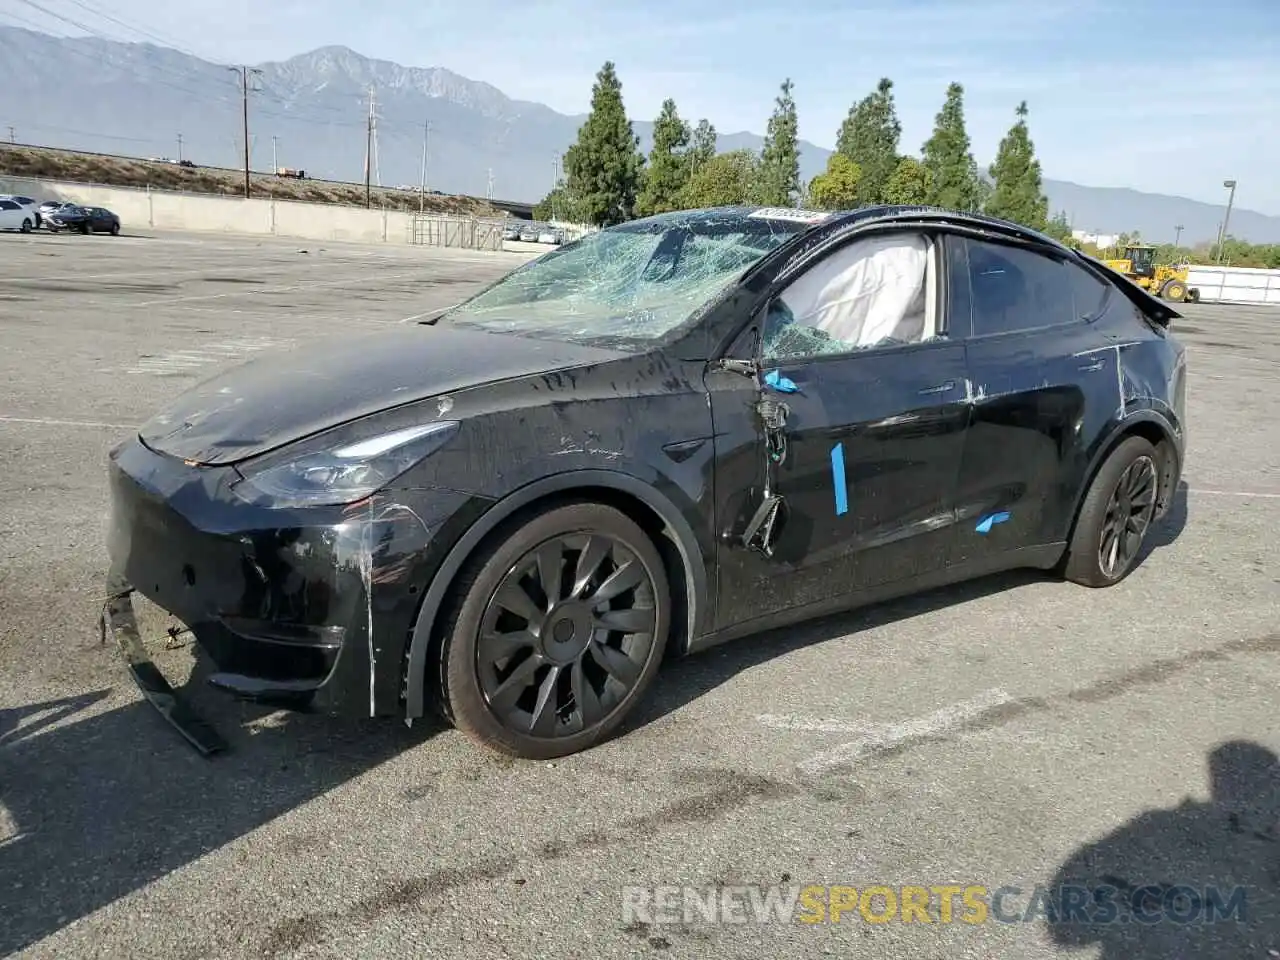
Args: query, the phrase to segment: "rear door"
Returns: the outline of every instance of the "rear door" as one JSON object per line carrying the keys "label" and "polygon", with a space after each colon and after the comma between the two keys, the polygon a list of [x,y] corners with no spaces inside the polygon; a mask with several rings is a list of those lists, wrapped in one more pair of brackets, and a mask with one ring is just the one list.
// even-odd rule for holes
{"label": "rear door", "polygon": [[1011,551],[1057,542],[1065,535],[1075,494],[1074,483],[1088,458],[1087,442],[1114,413],[1118,400],[1116,353],[1093,325],[1112,294],[1109,286],[1077,264],[1038,250],[974,239],[951,238],[948,259],[952,312],[970,315],[971,328],[965,342],[971,417],[956,489],[957,529],[954,562],[994,561]]}
{"label": "rear door", "polygon": [[[717,515],[737,522],[719,556],[719,627],[726,627],[786,608],[819,603],[939,569],[947,562],[953,528],[953,497],[969,413],[965,400],[965,344],[949,339],[946,314],[940,310],[938,244],[922,234],[904,231],[889,236],[855,239],[807,266],[768,306],[761,360],[768,401],[786,404],[786,420],[773,439],[761,432],[753,447],[737,446],[724,437],[717,461]],[[717,432],[743,420],[745,389],[718,373],[709,382]],[[782,500],[772,537],[761,537],[755,549],[742,547],[741,536],[764,500],[766,488]]]}

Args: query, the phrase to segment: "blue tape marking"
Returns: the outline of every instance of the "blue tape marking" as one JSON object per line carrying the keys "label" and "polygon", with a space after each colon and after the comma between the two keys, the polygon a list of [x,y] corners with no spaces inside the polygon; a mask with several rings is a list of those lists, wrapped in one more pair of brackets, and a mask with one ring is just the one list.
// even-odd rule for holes
{"label": "blue tape marking", "polygon": [[843,444],[838,442],[831,450],[831,466],[835,498],[835,515],[844,515],[848,510],[848,499],[846,483]]}
{"label": "blue tape marking", "polygon": [[978,523],[976,529],[978,533],[985,534],[989,533],[993,525],[1006,522],[1010,519],[1010,512],[999,512],[984,516]]}
{"label": "blue tape marking", "polygon": [[795,382],[781,375],[779,371],[774,370],[767,373],[764,379],[766,384],[779,392],[790,393],[797,392],[799,389]]}

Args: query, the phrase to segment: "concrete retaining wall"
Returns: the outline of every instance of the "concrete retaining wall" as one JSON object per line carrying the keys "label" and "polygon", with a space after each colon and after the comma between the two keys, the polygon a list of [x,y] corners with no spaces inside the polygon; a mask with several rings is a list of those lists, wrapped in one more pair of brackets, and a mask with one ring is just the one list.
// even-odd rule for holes
{"label": "concrete retaining wall", "polygon": [[500,230],[484,229],[414,229],[414,220],[446,225],[491,223],[462,217],[421,215],[414,213],[270,199],[248,199],[55,181],[0,175],[0,193],[32,196],[40,200],[57,199],[110,209],[120,217],[124,231],[146,229],[276,236],[313,240],[406,244],[427,242],[439,246],[462,246],[472,249],[501,250]]}

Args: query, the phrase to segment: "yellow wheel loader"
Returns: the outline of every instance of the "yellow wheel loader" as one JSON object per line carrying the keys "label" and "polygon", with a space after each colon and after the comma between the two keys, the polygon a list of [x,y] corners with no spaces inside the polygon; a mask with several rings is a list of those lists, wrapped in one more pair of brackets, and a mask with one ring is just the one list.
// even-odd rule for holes
{"label": "yellow wheel loader", "polygon": [[1200,295],[1199,290],[1188,286],[1188,264],[1177,265],[1155,264],[1155,246],[1135,244],[1126,247],[1123,259],[1113,259],[1104,261],[1108,267],[1126,276],[1145,290],[1163,299],[1175,302],[1198,302]]}

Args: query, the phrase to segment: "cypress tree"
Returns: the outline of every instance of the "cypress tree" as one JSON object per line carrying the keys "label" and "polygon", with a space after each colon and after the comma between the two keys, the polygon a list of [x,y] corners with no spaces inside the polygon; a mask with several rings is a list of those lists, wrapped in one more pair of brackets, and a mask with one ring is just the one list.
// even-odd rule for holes
{"label": "cypress tree", "polygon": [[1039,231],[1045,231],[1048,226],[1048,199],[1043,190],[1041,168],[1034,151],[1034,146],[1029,134],[1026,120],[1028,109],[1025,100],[1016,109],[1017,121],[1001,141],[995,162],[991,165],[989,172],[994,181],[994,190],[984,210],[990,215],[1015,222]]}
{"label": "cypress tree", "polygon": [[689,175],[690,157],[684,151],[691,137],[689,125],[679,117],[675,102],[667,98],[654,125],[653,144],[644,181],[637,200],[636,211],[638,215],[645,216],[680,209],[679,199]]}
{"label": "cypress tree", "polygon": [[864,204],[875,204],[887,202],[887,185],[897,169],[901,125],[896,114],[892,80],[882,77],[875,91],[852,107],[839,132],[836,151],[855,163],[861,171],[859,186],[859,201]]}
{"label": "cypress tree", "polygon": [[788,77],[781,86],[781,94],[777,97],[774,111],[769,121],[765,139],[761,154],[756,193],[757,202],[769,206],[788,206],[800,192],[797,115],[792,82]]}
{"label": "cypress tree", "polygon": [[922,159],[929,181],[929,204],[958,211],[973,211],[977,209],[979,189],[976,174],[976,164],[970,152],[970,141],[965,125],[963,105],[963,87],[958,83],[951,83],[948,88],[945,102],[935,120],[935,127],[931,137],[923,146]]}
{"label": "cypress tree", "polygon": [[604,227],[632,219],[644,160],[639,151],[639,141],[625,112],[621,83],[617,76],[614,62],[605,63],[598,73],[593,89],[591,113],[579,131],[577,141],[565,154],[566,188],[575,199],[581,214],[589,223]]}

